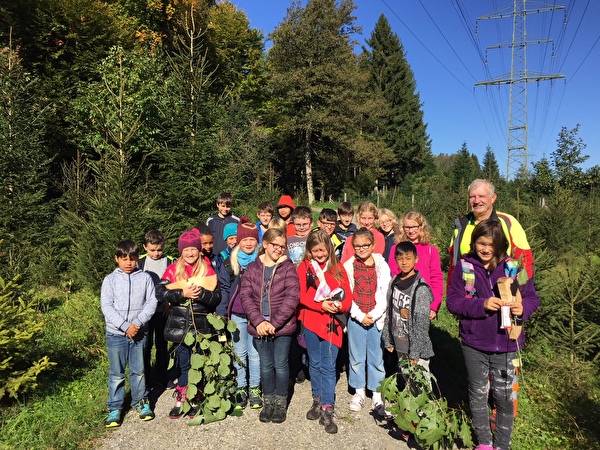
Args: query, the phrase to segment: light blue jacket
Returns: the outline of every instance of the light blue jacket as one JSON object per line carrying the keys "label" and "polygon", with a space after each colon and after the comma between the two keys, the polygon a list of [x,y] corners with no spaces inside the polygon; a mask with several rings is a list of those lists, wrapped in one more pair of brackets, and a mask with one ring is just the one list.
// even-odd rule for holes
{"label": "light blue jacket", "polygon": [[142,328],[147,324],[155,312],[157,305],[154,283],[151,276],[147,273],[137,268],[130,274],[123,272],[119,267],[104,278],[101,289],[101,307],[106,323],[107,332],[118,335],[123,335],[132,323]]}

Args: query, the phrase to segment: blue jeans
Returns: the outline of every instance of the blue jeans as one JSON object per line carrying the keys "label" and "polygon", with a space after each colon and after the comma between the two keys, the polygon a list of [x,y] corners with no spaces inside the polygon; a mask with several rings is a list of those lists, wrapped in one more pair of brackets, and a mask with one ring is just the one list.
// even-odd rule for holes
{"label": "blue jeans", "polygon": [[289,350],[292,336],[278,336],[280,337],[256,338],[253,339],[253,343],[260,357],[260,373],[263,392],[265,396],[275,394],[281,396],[288,396],[288,390],[289,373],[288,358]]}
{"label": "blue jeans", "polygon": [[[234,366],[237,372],[237,387],[244,387],[248,386],[253,387],[260,385],[260,358],[258,352],[254,346],[252,336],[248,333],[247,326],[248,322],[247,317],[232,313],[231,319],[236,322],[238,330],[233,333],[233,347],[236,354],[244,364],[242,367],[238,362],[234,360]],[[248,382],[248,372],[249,374],[249,385]]]}
{"label": "blue jeans", "polygon": [[[516,370],[512,362],[516,356],[515,352],[501,353],[494,353],[482,351],[463,345],[462,349],[468,376],[468,384],[469,402],[474,426],[479,444],[492,445],[496,448],[509,449],[514,419],[514,403],[517,393],[512,389],[517,380]],[[488,408],[488,402],[490,383],[490,377],[494,405],[496,406],[496,433],[493,441],[490,425],[490,414]]]}
{"label": "blue jeans", "polygon": [[309,368],[312,393],[313,397],[320,397],[322,405],[334,405],[335,401],[336,373],[336,361],[339,349],[334,345],[306,328],[304,332],[306,341],[306,345],[309,358]]}
{"label": "blue jeans", "polygon": [[376,391],[380,383],[385,377],[385,372],[383,360],[383,349],[381,339],[381,331],[378,330],[376,324],[369,327],[365,327],[351,318],[348,323],[349,373],[349,385],[355,389],[367,387],[370,391]]}
{"label": "blue jeans", "polygon": [[125,393],[125,374],[126,366],[129,365],[129,377],[133,408],[141,400],[148,397],[145,379],[144,364],[144,354],[147,338],[147,332],[140,332],[132,341],[124,335],[118,335],[110,333],[106,333],[106,339],[108,352],[109,366],[109,377],[108,381],[109,397],[107,402],[107,406],[111,411],[123,408]]}

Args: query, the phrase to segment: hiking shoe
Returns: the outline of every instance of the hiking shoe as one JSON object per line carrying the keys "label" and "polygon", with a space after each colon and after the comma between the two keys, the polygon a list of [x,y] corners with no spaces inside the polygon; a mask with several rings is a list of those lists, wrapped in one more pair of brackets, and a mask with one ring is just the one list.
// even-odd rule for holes
{"label": "hiking shoe", "polygon": [[361,411],[364,404],[365,398],[359,394],[354,394],[351,398],[349,402],[349,409],[352,411],[357,412]]}
{"label": "hiking shoe", "polygon": [[255,387],[250,387],[249,392],[249,405],[251,409],[257,409],[262,408],[263,404],[262,399],[262,395],[261,390],[259,386],[253,386]]}
{"label": "hiking shoe", "polygon": [[321,418],[321,400],[318,396],[313,398],[313,403],[310,409],[306,414],[306,418],[309,420],[316,420]]}
{"label": "hiking shoe", "polygon": [[121,425],[121,415],[120,410],[111,410],[105,422],[105,426],[106,428],[110,428],[117,427]]}
{"label": "hiking shoe", "polygon": [[325,431],[330,434],[334,434],[338,432],[338,428],[333,419],[334,411],[332,406],[327,406],[325,410],[321,409],[321,417],[319,423],[325,427]]}
{"label": "hiking shoe", "polygon": [[155,413],[151,410],[148,399],[143,399],[137,404],[136,409],[139,414],[139,418],[143,421],[147,421],[151,420],[155,418]]}
{"label": "hiking shoe", "polygon": [[306,376],[303,369],[300,369],[300,370],[296,376],[295,378],[295,382],[299,384],[303,383],[306,379]]}
{"label": "hiking shoe", "polygon": [[385,409],[385,405],[382,403],[379,403],[375,404],[374,409],[378,416],[382,419],[390,419],[393,417],[392,414]]}
{"label": "hiking shoe", "polygon": [[264,396],[264,406],[259,415],[259,420],[264,423],[271,422],[273,416],[275,405],[275,395]]}
{"label": "hiking shoe", "polygon": [[238,389],[238,390],[235,395],[236,400],[235,409],[238,410],[242,410],[246,407],[247,403],[247,394],[245,389]]}
{"label": "hiking shoe", "polygon": [[273,414],[271,420],[274,423],[282,423],[286,420],[287,414],[287,396],[275,395],[275,402]]}

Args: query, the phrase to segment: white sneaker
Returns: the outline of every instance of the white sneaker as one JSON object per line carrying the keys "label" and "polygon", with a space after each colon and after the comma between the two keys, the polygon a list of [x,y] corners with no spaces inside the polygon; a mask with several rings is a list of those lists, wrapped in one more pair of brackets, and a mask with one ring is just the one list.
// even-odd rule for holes
{"label": "white sneaker", "polygon": [[359,394],[354,394],[351,398],[349,402],[349,409],[352,411],[357,412],[361,411],[364,404],[365,398]]}

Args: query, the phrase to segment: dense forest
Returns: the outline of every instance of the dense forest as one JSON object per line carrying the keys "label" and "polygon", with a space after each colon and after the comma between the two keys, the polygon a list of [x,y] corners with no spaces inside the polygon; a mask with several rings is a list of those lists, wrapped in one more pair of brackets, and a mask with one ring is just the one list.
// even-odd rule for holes
{"label": "dense forest", "polygon": [[[477,177],[494,181],[499,195],[496,207],[517,217],[525,228],[536,259],[535,282],[543,303],[526,330],[531,342],[526,356],[530,382],[524,393],[528,424],[516,429],[518,448],[591,448],[600,444],[599,362],[600,358],[600,207],[600,167],[582,168],[590,153],[575,127],[564,126],[544,158],[521,170],[510,180],[503,180],[493,149],[487,147],[482,162],[468,149],[467,135],[461,148],[433,156],[415,78],[402,44],[382,15],[358,55],[356,50],[353,0],[315,0],[292,2],[285,17],[268,37],[250,26],[249,18],[232,3],[207,0],[23,0],[0,2],[0,356],[0,408],[13,408],[16,400],[39,399],[45,373],[60,378],[58,347],[69,343],[43,339],[78,292],[97,297],[100,280],[113,269],[113,245],[122,238],[140,241],[147,230],[159,227],[168,237],[167,253],[176,252],[175,240],[181,231],[214,213],[217,193],[228,190],[235,197],[234,214],[255,217],[257,204],[289,193],[300,204],[336,207],[339,200],[358,202],[369,199],[400,214],[416,208],[427,216],[444,263],[455,217],[467,212],[466,186]],[[101,353],[92,343],[76,359],[83,370]],[[68,339],[88,342],[102,336],[102,329],[93,335],[73,335]]]}

